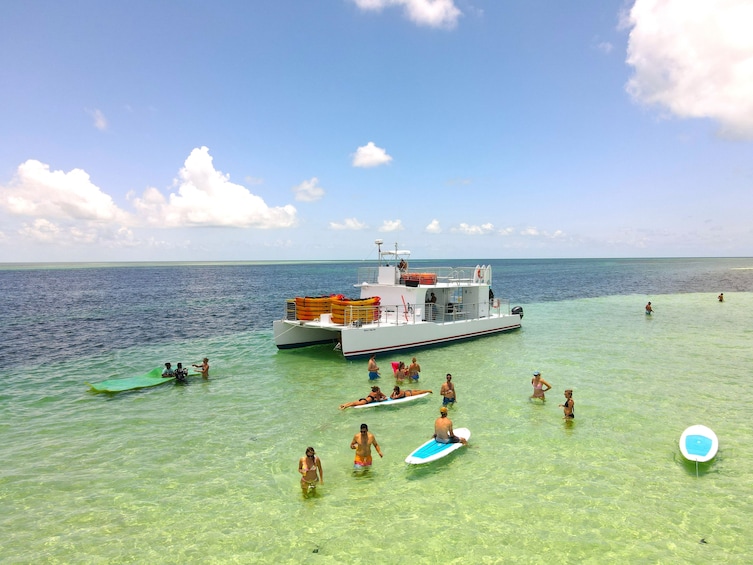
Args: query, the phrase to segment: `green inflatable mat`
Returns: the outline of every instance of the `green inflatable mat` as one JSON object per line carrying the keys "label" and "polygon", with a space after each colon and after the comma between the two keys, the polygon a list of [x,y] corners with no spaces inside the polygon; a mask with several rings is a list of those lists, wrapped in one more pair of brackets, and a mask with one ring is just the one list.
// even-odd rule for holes
{"label": "green inflatable mat", "polygon": [[98,392],[119,392],[155,386],[174,381],[175,377],[162,378],[162,368],[158,367],[145,374],[127,378],[113,379],[107,380],[97,383],[88,383],[92,390]]}

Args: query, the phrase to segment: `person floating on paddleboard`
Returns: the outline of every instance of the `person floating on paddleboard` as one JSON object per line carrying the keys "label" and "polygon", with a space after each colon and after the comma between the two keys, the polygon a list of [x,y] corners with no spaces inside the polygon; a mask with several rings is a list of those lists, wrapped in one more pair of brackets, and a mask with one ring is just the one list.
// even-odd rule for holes
{"label": "person floating on paddleboard", "polygon": [[433,436],[437,443],[442,443],[444,444],[461,442],[463,445],[467,445],[467,441],[463,438],[455,435],[453,429],[453,422],[447,417],[448,409],[444,406],[440,406],[440,417],[435,420],[435,424],[434,426],[435,432]]}

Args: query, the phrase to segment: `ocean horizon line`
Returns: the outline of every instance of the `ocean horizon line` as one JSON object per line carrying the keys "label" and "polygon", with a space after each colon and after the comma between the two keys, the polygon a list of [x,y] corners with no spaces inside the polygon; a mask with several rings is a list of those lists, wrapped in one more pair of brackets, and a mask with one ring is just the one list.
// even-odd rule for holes
{"label": "ocean horizon line", "polygon": [[[376,262],[375,257],[366,259],[297,259],[275,260],[188,260],[184,261],[160,260],[128,261],[40,261],[18,262],[0,262],[0,270],[29,269],[82,268],[152,267],[197,266],[226,266],[271,265],[324,264],[346,264],[371,263]],[[577,262],[606,261],[624,261],[628,262],[639,261],[672,260],[716,260],[749,259],[753,260],[753,256],[657,256],[655,257],[567,257],[493,258],[471,258],[411,259],[411,262],[425,264],[439,261],[450,262],[468,261],[474,263],[484,264],[489,261],[510,263],[540,261],[564,262],[573,261]]]}

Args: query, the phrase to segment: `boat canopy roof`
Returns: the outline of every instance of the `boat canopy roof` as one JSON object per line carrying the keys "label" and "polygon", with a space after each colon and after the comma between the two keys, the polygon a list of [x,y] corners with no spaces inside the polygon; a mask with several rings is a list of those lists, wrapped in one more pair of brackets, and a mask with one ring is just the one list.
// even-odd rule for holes
{"label": "boat canopy roof", "polygon": [[408,250],[395,250],[393,251],[383,251],[381,252],[382,256],[408,256],[412,253]]}

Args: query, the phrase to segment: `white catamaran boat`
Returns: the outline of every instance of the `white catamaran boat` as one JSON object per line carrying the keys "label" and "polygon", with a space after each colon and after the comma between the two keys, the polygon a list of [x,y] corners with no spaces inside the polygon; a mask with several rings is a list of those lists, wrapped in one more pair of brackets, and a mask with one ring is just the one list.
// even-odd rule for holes
{"label": "white catamaran boat", "polygon": [[524,310],[518,306],[510,309],[509,301],[491,298],[492,269],[488,264],[471,267],[448,267],[411,269],[408,265],[410,251],[397,249],[382,252],[382,240],[375,240],[378,247],[378,266],[359,268],[356,288],[360,289],[360,299],[347,299],[341,295],[321,297],[301,297],[287,300],[283,318],[273,322],[274,338],[278,349],[289,349],[329,343],[335,344],[346,358],[362,357],[377,353],[425,347],[474,338],[520,328]]}

